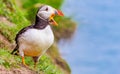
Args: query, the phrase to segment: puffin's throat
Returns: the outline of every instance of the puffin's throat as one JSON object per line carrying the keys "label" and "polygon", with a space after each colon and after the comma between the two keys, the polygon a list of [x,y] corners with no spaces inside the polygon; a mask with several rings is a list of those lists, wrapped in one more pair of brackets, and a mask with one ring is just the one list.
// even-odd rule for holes
{"label": "puffin's throat", "polygon": [[41,18],[36,15],[35,25],[33,27],[37,29],[43,29],[50,23],[48,21]]}

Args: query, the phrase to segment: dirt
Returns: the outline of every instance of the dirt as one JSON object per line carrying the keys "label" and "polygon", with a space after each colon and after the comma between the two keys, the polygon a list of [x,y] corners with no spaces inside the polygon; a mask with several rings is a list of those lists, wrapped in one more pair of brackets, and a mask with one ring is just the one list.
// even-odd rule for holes
{"label": "dirt", "polygon": [[12,27],[16,25],[12,23],[5,17],[3,16],[0,16],[0,22],[6,24],[6,25]]}
{"label": "dirt", "polygon": [[[10,48],[8,49],[13,49],[15,45],[16,44],[11,44],[8,40],[8,39],[4,37],[6,36],[3,36],[0,32],[0,48],[5,47]],[[7,26],[11,27],[15,27],[15,24],[11,23],[6,17],[2,16],[0,16],[0,23],[3,23]]]}
{"label": "dirt", "polygon": [[11,44],[0,32],[0,47],[3,48],[1,47],[6,47],[11,48],[12,45]]}
{"label": "dirt", "polygon": [[36,72],[31,70],[24,67],[18,68],[6,69],[5,67],[1,66],[0,67],[0,74],[38,74]]}

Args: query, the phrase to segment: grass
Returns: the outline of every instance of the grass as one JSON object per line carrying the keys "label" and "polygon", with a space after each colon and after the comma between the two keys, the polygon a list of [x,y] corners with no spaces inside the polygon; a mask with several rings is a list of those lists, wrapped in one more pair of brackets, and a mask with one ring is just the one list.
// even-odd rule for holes
{"label": "grass", "polygon": [[[5,25],[5,23],[1,23],[0,21],[0,32],[7,38],[8,38],[9,41],[12,42],[14,41],[15,36],[20,29],[30,24],[30,22],[25,18],[23,12],[22,14],[22,10],[21,12],[15,4],[14,5],[14,0],[6,0],[8,1],[4,0],[0,0],[0,16],[3,16],[7,18],[8,20],[16,25],[16,27],[10,27]],[[24,23],[23,21],[24,19]]]}
{"label": "grass", "polygon": [[7,68],[8,68],[16,66],[17,68],[17,64],[20,63],[20,59],[17,58],[12,56],[9,51],[4,49],[0,49],[0,65],[2,65],[6,67]]}
{"label": "grass", "polygon": [[[50,5],[56,8],[60,8],[61,4],[62,6],[63,0],[59,1],[51,0],[35,0],[31,2],[28,0],[22,0],[23,4],[23,7],[26,8],[33,7],[33,5],[38,4],[38,3]],[[28,5],[29,5],[29,6],[28,7]]]}
{"label": "grass", "polygon": [[11,42],[13,42],[14,39],[16,34],[16,28],[14,27],[10,27],[8,26],[4,23],[0,23],[0,31],[2,34],[3,35]]}
{"label": "grass", "polygon": [[[0,65],[2,65],[8,69],[13,68],[20,68],[21,66],[17,64],[20,64],[21,62],[21,57],[19,56],[15,56],[10,54],[10,51],[9,51],[5,49],[0,49]],[[40,73],[41,72],[47,74],[63,74],[52,62],[50,58],[46,55],[42,56],[40,60],[39,61],[39,62],[35,71],[39,72]],[[34,64],[34,63],[31,57],[25,57],[26,64],[28,64],[30,68],[34,70],[34,66],[33,68]]]}

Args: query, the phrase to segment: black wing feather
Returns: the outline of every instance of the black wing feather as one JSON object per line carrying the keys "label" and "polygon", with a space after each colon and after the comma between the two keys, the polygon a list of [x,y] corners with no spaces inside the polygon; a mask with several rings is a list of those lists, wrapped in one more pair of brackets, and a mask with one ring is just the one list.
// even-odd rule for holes
{"label": "black wing feather", "polygon": [[25,32],[29,29],[33,28],[33,25],[31,25],[29,26],[24,28],[20,30],[16,36],[15,40],[17,45],[16,46],[12,52],[10,53],[13,54],[17,54],[19,46],[19,44],[17,43],[19,43],[18,39],[21,35],[21,34]]}

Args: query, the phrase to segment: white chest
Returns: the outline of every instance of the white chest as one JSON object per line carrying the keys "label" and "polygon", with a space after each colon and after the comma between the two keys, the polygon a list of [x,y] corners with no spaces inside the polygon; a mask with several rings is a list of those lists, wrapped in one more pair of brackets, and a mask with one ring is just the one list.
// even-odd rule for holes
{"label": "white chest", "polygon": [[28,51],[36,52],[40,52],[44,50],[46,50],[53,44],[54,40],[53,32],[52,31],[50,27],[51,26],[47,26],[46,28],[41,30],[35,29],[30,29],[24,33],[22,35],[19,39],[19,42],[22,47],[23,50]]}

